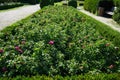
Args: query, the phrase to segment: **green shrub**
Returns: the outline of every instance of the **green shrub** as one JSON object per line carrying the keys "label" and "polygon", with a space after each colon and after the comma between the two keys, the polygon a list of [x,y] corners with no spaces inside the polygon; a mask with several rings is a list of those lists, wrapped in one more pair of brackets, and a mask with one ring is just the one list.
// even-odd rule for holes
{"label": "green shrub", "polygon": [[5,3],[16,2],[20,2],[17,0],[0,0],[0,3]]}
{"label": "green shrub", "polygon": [[98,8],[98,5],[100,0],[85,0],[84,5],[84,9],[89,11],[93,13],[97,13],[96,12]]}
{"label": "green shrub", "polygon": [[0,0],[0,3],[5,3],[16,2],[27,3],[31,4],[35,4],[40,2],[40,0]]}
{"label": "green shrub", "polygon": [[68,2],[68,6],[73,6],[71,7],[77,8],[77,1],[75,0],[71,0]]}
{"label": "green shrub", "polygon": [[116,11],[114,11],[113,19],[119,24],[120,24],[120,6],[118,6]]}
{"label": "green shrub", "polygon": [[[88,73],[96,74],[104,72],[105,73],[110,73],[119,72],[120,64],[120,55],[119,48],[111,42],[107,40],[107,38],[102,37],[100,33],[100,30],[97,29],[98,25],[100,28],[102,25],[83,14],[71,7],[65,6],[48,6],[39,11],[28,18],[17,23],[5,29],[0,32],[0,76],[11,76],[24,75],[29,76],[38,74],[43,75],[48,75],[52,76],[56,75],[60,75],[64,76],[69,75],[76,75]],[[119,41],[119,37],[117,36],[118,37],[117,41]],[[108,36],[111,36],[110,32]],[[104,28],[103,31],[105,30]],[[119,45],[120,41],[118,44]]]}
{"label": "green shrub", "polygon": [[115,5],[117,8],[114,12],[113,18],[119,25],[120,23],[120,0],[114,0]]}
{"label": "green shrub", "polygon": [[[99,6],[104,8],[105,11],[110,11],[114,5],[113,2],[113,0],[85,0],[84,7],[84,9],[89,11],[93,13],[95,13],[99,10],[98,9]],[[91,4],[92,4],[92,5],[91,6]]]}
{"label": "green shrub", "polygon": [[120,47],[120,34],[119,36],[120,33],[117,31],[102,23],[96,20],[89,16],[85,15],[85,16],[89,17],[91,21],[97,25],[96,27],[96,31],[97,29],[101,35],[104,36],[107,40],[112,41],[115,45]]}
{"label": "green shrub", "polygon": [[54,2],[59,2],[63,0],[61,0],[54,0]]}
{"label": "green shrub", "polygon": [[10,3],[1,3],[0,6],[0,10],[2,10],[12,8],[22,6],[25,4],[18,2],[12,2]]}
{"label": "green shrub", "polygon": [[120,0],[114,0],[114,3],[116,7],[119,6],[120,6]]}
{"label": "green shrub", "polygon": [[40,7],[42,8],[49,5],[53,5],[54,4],[54,0],[40,0]]}
{"label": "green shrub", "polygon": [[37,0],[28,0],[27,3],[34,4],[38,3],[37,2]]}

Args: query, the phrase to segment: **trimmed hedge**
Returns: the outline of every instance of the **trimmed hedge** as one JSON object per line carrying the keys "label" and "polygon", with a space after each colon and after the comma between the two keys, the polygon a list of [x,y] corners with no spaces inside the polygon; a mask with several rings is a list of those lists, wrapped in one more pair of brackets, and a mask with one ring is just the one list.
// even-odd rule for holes
{"label": "trimmed hedge", "polygon": [[63,0],[40,0],[40,7],[42,8],[49,5],[54,5],[54,3],[62,1]]}
{"label": "trimmed hedge", "polygon": [[54,5],[54,0],[40,0],[40,8],[42,8],[49,5]]}
{"label": "trimmed hedge", "polygon": [[18,0],[19,2],[32,4],[36,4],[40,2],[40,0]]}
{"label": "trimmed hedge", "polygon": [[16,2],[27,3],[31,4],[35,4],[40,2],[40,0],[0,0],[0,3],[7,3]]}
{"label": "trimmed hedge", "polygon": [[120,24],[120,6],[118,6],[116,10],[117,11],[114,11],[113,19],[119,24]]}
{"label": "trimmed hedge", "polygon": [[54,2],[59,2],[63,0],[61,0],[54,0]]}
{"label": "trimmed hedge", "polygon": [[108,74],[102,73],[104,74],[86,74],[82,75],[70,76],[65,76],[65,77],[57,75],[58,76],[54,76],[50,77],[52,76],[48,76],[42,75],[43,76],[38,75],[29,77],[23,76],[18,76],[11,78],[12,77],[6,78],[8,77],[0,78],[0,80],[120,80],[120,74]]}
{"label": "trimmed hedge", "polygon": [[89,11],[93,13],[96,13],[98,9],[98,7],[103,7],[105,11],[110,11],[114,5],[113,2],[113,0],[85,0],[84,7],[84,9]]}
{"label": "trimmed hedge", "polygon": [[0,10],[8,9],[17,7],[25,5],[23,3],[17,2],[12,2],[10,3],[1,3],[0,6]]}
{"label": "trimmed hedge", "polygon": [[17,0],[0,0],[0,3],[5,3],[16,2],[20,2]]}
{"label": "trimmed hedge", "polygon": [[[120,0],[85,0],[84,5],[84,9],[93,13],[95,13],[99,10],[98,9],[99,6],[104,8],[104,9],[103,16],[105,13],[104,12],[106,11],[110,11],[113,9],[111,8],[115,6],[118,8],[116,9],[118,10],[114,11],[114,15],[112,16],[115,21],[119,24],[120,24]],[[92,5],[91,6],[91,4],[92,4]]]}
{"label": "trimmed hedge", "polygon": [[68,2],[68,6],[73,6],[71,7],[77,8],[77,1],[75,0],[71,0]]}
{"label": "trimmed hedge", "polygon": [[84,9],[93,13],[96,13],[98,8],[98,5],[100,0],[85,0],[84,5]]}
{"label": "trimmed hedge", "polygon": [[114,0],[114,3],[116,7],[120,6],[120,0]]}
{"label": "trimmed hedge", "polygon": [[114,0],[115,6],[117,7],[116,11],[114,11],[113,19],[119,24],[120,24],[120,0]]}

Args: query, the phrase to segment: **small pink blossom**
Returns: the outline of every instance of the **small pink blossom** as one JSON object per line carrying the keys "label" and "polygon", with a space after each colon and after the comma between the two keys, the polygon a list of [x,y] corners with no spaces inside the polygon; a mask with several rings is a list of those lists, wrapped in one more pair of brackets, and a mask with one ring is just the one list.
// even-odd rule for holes
{"label": "small pink blossom", "polygon": [[2,67],[2,71],[5,72],[7,71],[7,68],[6,67]]}
{"label": "small pink blossom", "polygon": [[110,69],[114,68],[114,65],[110,65],[109,67]]}
{"label": "small pink blossom", "polygon": [[3,53],[5,51],[1,49],[0,48],[0,53]]}
{"label": "small pink blossom", "polygon": [[21,49],[17,50],[21,53],[23,53],[23,51]]}
{"label": "small pink blossom", "polygon": [[19,48],[21,47],[17,46],[15,48],[18,52],[23,53],[23,50]]}
{"label": "small pink blossom", "polygon": [[18,50],[21,48],[18,46],[16,46],[15,49]]}
{"label": "small pink blossom", "polygon": [[54,41],[50,40],[52,41],[49,41],[49,44],[52,45],[54,44]]}

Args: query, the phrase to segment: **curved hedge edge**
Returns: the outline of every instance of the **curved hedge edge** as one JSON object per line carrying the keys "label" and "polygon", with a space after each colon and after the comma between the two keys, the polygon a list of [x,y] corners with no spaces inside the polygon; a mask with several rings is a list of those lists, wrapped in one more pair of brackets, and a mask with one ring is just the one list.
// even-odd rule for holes
{"label": "curved hedge edge", "polygon": [[98,5],[98,4],[100,0],[85,0],[84,3],[84,9],[92,13],[97,13]]}
{"label": "curved hedge edge", "polygon": [[[99,31],[100,34],[108,40],[113,42],[112,43],[119,47],[120,47],[120,32],[117,31],[113,29],[109,26],[93,18],[92,17],[85,14],[81,12],[80,13],[80,14],[84,16],[94,23],[96,24],[96,30]],[[82,13],[83,14],[81,14],[81,13]]]}
{"label": "curved hedge edge", "polygon": [[19,7],[25,5],[22,3],[9,3],[7,4],[3,5],[5,4],[1,5],[0,6],[0,10],[4,10],[12,8]]}
{"label": "curved hedge edge", "polygon": [[64,77],[59,75],[51,77],[49,76],[42,75],[30,76],[32,77],[28,76],[27,77],[25,76],[20,76],[12,77],[14,78],[8,77],[0,78],[0,80],[120,80],[120,76],[119,78],[120,74],[115,73],[113,74],[108,74],[102,73],[100,74],[83,74],[85,75],[81,74],[82,75],[67,76]]}

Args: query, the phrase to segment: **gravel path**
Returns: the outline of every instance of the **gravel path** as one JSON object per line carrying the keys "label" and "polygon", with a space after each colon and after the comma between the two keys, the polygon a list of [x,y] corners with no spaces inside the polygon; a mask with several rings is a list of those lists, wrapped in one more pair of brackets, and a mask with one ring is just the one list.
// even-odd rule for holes
{"label": "gravel path", "polygon": [[14,10],[15,9],[11,10],[2,12],[0,12],[0,30],[1,30],[7,26],[8,26],[26,17],[32,14],[40,9],[39,4],[35,5],[24,6]]}
{"label": "gravel path", "polygon": [[113,19],[109,18],[102,17],[94,15],[95,14],[90,13],[82,8],[83,7],[78,7],[78,10],[83,13],[87,14],[87,15],[92,17],[97,20],[109,26],[113,29],[119,32],[120,32],[120,25],[117,24]]}

